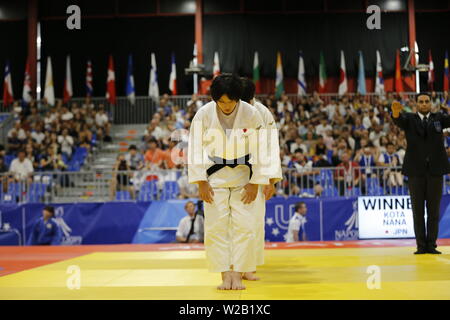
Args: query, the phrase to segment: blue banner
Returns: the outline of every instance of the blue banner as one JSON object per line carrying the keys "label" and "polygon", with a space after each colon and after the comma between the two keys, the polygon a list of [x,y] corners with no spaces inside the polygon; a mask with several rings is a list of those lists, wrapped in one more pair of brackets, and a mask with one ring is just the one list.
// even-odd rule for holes
{"label": "blue banner", "polygon": [[[63,204],[52,204],[55,208],[55,217],[63,232],[63,244],[69,245],[82,244],[155,243],[167,243],[174,242],[176,230],[180,220],[186,215],[184,207],[187,200],[168,200],[170,201],[134,202],[85,203]],[[358,240],[357,198],[304,199],[297,197],[273,198],[266,203],[265,236],[266,241],[276,242],[285,241],[289,220],[294,213],[294,207],[297,202],[304,201],[307,207],[305,229],[307,241],[333,241]],[[30,236],[32,227],[37,219],[41,217],[44,204],[26,204],[22,205],[10,204],[0,205],[0,245],[20,245],[26,243]],[[442,195],[439,238],[450,238],[450,195]]]}
{"label": "blue banner", "polygon": [[[86,203],[64,204],[53,204],[55,211],[55,218],[62,230],[63,234],[63,240],[62,244],[66,245],[89,244],[108,244],[131,243],[131,242],[146,211],[149,206],[150,202],[140,202],[136,203],[128,202],[112,202],[110,203]],[[30,236],[33,225],[42,215],[44,204],[25,204],[23,205],[4,205],[0,206],[1,221],[0,245],[17,245],[26,243]],[[20,233],[20,241],[18,241],[17,233]]]}
{"label": "blue banner", "polygon": [[[155,201],[151,203],[146,212],[133,239],[132,243],[168,243],[176,241],[175,233],[176,235],[176,230],[181,219],[187,215],[186,211],[183,209],[188,200],[169,200],[167,201]],[[190,199],[192,201],[197,204],[197,199]]]}

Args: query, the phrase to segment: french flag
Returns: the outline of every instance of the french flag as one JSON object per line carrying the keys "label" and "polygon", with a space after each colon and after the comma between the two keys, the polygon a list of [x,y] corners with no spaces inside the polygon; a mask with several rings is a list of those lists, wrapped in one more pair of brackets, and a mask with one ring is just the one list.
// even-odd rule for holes
{"label": "french flag", "polygon": [[174,53],[172,53],[171,62],[171,71],[169,81],[169,90],[171,91],[172,95],[177,95],[177,85],[176,68],[175,57]]}
{"label": "french flag", "polygon": [[92,97],[93,93],[93,81],[92,68],[92,64],[90,60],[87,61],[86,78],[86,96],[88,97]]}
{"label": "french flag", "polygon": [[3,102],[4,106],[8,106],[14,102],[12,85],[11,78],[10,65],[9,61],[7,61],[5,66],[4,83]]}

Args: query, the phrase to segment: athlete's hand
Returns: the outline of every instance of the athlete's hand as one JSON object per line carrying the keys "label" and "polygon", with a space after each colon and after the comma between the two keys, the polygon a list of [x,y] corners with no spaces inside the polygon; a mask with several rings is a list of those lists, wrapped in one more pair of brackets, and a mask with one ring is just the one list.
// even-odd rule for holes
{"label": "athlete's hand", "polygon": [[276,188],[275,188],[274,184],[270,183],[268,185],[264,185],[263,189],[263,193],[266,201],[270,199],[275,193],[276,192]]}
{"label": "athlete's hand", "polygon": [[208,181],[201,181],[198,183],[199,189],[199,198],[204,201],[210,204],[213,202],[214,191]]}
{"label": "athlete's hand", "polygon": [[391,109],[393,113],[393,115],[396,119],[398,117],[400,113],[403,109],[403,105],[399,102],[397,101],[393,101],[392,106],[391,104]]}
{"label": "athlete's hand", "polygon": [[258,186],[260,185],[254,184],[249,183],[244,186],[244,190],[241,200],[244,204],[248,204],[252,202],[256,199],[258,191]]}

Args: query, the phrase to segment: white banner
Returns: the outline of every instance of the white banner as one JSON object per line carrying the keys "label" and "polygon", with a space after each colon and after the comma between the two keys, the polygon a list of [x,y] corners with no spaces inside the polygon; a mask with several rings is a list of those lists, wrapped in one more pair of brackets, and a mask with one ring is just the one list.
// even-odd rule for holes
{"label": "white banner", "polygon": [[411,201],[410,196],[366,196],[358,198],[359,239],[388,238],[415,238]]}

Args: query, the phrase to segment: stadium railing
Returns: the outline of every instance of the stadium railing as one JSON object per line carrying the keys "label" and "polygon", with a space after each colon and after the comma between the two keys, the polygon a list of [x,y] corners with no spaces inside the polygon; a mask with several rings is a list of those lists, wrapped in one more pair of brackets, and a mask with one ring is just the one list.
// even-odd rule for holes
{"label": "stadium railing", "polygon": [[[186,170],[151,170],[147,171],[105,171],[71,172],[67,171],[59,172],[35,172],[27,178],[15,181],[10,174],[1,174],[0,200],[1,204],[26,203],[105,202],[110,201],[144,201],[176,199],[180,197],[180,178],[186,183]],[[276,196],[281,197],[298,196],[306,198],[351,197],[359,196],[409,195],[407,177],[401,176],[400,167],[372,167],[368,168],[356,167],[347,171],[342,167],[328,167],[330,168],[283,169],[283,180],[276,185],[277,192]],[[450,194],[450,177],[444,176],[443,194]]]}

